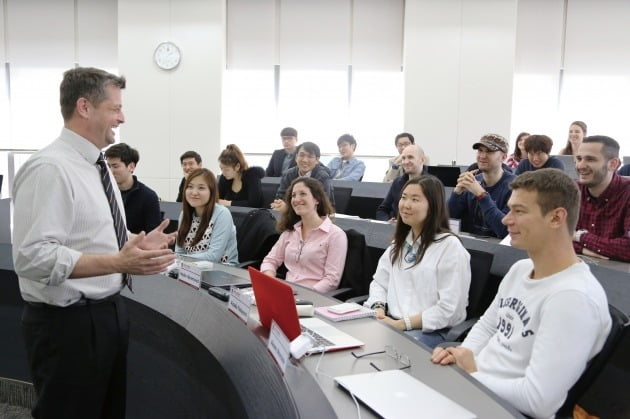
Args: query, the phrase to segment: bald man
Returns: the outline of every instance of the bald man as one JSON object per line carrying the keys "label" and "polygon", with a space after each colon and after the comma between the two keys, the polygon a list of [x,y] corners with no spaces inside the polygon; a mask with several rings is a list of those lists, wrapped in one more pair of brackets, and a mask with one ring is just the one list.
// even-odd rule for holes
{"label": "bald man", "polygon": [[406,182],[410,179],[418,178],[425,173],[425,169],[424,165],[426,158],[423,150],[418,144],[413,144],[404,148],[401,154],[402,157],[401,164],[405,173],[394,180],[385,198],[376,211],[376,219],[383,221],[394,221],[398,213],[398,203],[402,189]]}

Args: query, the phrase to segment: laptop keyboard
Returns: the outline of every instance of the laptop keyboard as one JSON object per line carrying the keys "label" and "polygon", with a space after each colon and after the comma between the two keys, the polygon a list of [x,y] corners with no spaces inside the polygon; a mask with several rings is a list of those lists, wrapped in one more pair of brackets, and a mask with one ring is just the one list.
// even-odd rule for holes
{"label": "laptop keyboard", "polygon": [[301,325],[301,329],[302,333],[304,333],[308,335],[313,339],[315,348],[316,347],[323,347],[334,346],[333,342],[330,341],[326,339],[317,333],[310,329]]}

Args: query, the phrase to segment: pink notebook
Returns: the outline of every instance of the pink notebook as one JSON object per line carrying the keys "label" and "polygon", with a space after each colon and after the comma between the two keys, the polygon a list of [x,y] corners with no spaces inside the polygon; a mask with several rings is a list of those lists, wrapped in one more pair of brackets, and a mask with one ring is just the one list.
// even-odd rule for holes
{"label": "pink notebook", "polygon": [[362,306],[357,305],[357,310],[351,311],[344,314],[337,314],[332,312],[328,310],[328,307],[319,307],[315,308],[315,312],[321,316],[334,322],[357,319],[361,318],[370,317],[375,317],[376,311]]}

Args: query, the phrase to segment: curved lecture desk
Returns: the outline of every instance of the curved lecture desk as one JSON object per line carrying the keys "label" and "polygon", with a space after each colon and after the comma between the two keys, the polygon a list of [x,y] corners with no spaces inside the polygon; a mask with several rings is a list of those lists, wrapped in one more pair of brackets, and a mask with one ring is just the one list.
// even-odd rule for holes
{"label": "curved lecture desk", "polygon": [[[373,371],[369,364],[370,360],[385,368],[396,368],[395,363],[384,355],[376,355],[370,359],[354,359],[348,350],[325,354],[321,362],[319,376],[315,371],[320,355],[313,355],[291,364],[283,376],[265,347],[266,333],[250,315],[248,326],[227,310],[226,304],[210,296],[203,290],[198,291],[165,275],[134,277],[134,294],[125,291],[131,322],[131,331],[128,361],[128,399],[127,418],[176,418],[234,417],[303,418],[357,418],[356,406],[348,394],[336,386],[330,376]],[[373,319],[360,319],[335,324],[340,328],[365,342],[364,351],[382,350],[385,344],[390,344],[410,357],[412,366],[408,372],[476,414],[480,418],[508,418],[521,416],[469,376],[456,368],[435,366],[429,360],[429,352],[409,338]],[[0,280],[0,330],[4,343],[0,347],[0,376],[30,382],[24,349],[19,329],[21,302],[15,273],[3,265]],[[299,298],[311,300],[317,305],[327,305],[338,302],[302,287],[296,287]],[[361,404],[361,417],[374,417],[373,413]],[[234,268],[219,267],[245,276],[247,271]]]}

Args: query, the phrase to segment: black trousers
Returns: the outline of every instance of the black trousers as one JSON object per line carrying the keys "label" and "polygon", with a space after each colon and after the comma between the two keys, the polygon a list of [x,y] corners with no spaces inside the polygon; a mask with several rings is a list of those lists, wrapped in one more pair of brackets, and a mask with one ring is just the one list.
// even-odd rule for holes
{"label": "black trousers", "polygon": [[34,418],[124,418],[126,403],[126,361],[129,338],[129,321],[125,304],[122,298],[118,295],[104,301],[94,302],[62,308],[40,304],[36,305],[25,304],[22,319],[22,329],[37,400],[32,412]]}

